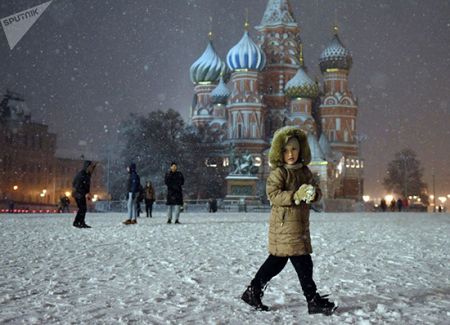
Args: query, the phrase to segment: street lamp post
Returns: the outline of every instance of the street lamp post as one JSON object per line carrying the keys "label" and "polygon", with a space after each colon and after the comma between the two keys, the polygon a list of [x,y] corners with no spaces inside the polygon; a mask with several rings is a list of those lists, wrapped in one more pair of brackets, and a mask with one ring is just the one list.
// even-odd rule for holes
{"label": "street lamp post", "polygon": [[355,137],[357,144],[357,150],[358,154],[359,166],[360,167],[357,173],[358,181],[358,197],[357,201],[360,202],[362,198],[361,178],[362,171],[362,167],[361,160],[362,162],[361,153],[361,147],[360,149],[361,143],[362,143],[367,140],[367,135],[359,133],[355,135]]}
{"label": "street lamp post", "polygon": [[433,182],[433,212],[436,212],[436,201],[435,184],[435,178],[434,169],[433,172],[432,176]]}
{"label": "street lamp post", "polygon": [[407,181],[407,156],[403,154],[401,154],[400,157],[403,163],[403,179],[404,197],[406,198],[408,197],[407,188],[408,190]]}

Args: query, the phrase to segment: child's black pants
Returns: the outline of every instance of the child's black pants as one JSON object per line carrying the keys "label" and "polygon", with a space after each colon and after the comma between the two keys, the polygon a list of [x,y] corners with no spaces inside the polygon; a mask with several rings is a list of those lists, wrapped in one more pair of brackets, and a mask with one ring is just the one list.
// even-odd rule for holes
{"label": "child's black pants", "polygon": [[252,285],[260,286],[262,289],[272,278],[280,273],[286,265],[289,259],[290,259],[295,269],[299,279],[304,295],[309,302],[314,296],[317,289],[314,281],[313,280],[313,264],[310,254],[306,255],[294,256],[286,257],[282,257],[270,255],[268,257],[260,268],[252,281]]}

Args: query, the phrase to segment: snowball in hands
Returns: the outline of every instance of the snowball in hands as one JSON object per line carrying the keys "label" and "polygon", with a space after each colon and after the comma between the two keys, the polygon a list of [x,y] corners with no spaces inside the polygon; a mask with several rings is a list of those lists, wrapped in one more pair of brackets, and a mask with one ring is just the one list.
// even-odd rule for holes
{"label": "snowball in hands", "polygon": [[299,187],[299,188],[294,194],[294,198],[296,206],[297,205],[299,205],[302,200],[306,202],[308,205],[314,199],[315,195],[315,189],[312,185],[308,184],[304,184]]}

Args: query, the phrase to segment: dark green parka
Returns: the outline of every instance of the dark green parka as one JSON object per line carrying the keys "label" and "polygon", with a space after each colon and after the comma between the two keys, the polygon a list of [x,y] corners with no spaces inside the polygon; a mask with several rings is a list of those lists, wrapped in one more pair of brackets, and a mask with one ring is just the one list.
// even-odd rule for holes
{"label": "dark green parka", "polygon": [[[297,127],[289,126],[280,129],[275,132],[271,148],[269,154],[269,160],[272,169],[267,181],[266,188],[266,192],[272,204],[269,229],[269,254],[276,256],[295,256],[308,254],[312,253],[309,225],[309,205],[302,201],[299,205],[295,205],[294,198],[294,194],[302,184],[310,184],[314,186],[316,190],[316,195],[314,201],[320,200],[321,196],[321,191],[315,181],[312,173],[307,166],[311,159],[311,155],[306,134]],[[291,137],[296,137],[300,144],[300,151],[298,163],[294,165],[288,165],[283,162],[283,149]]]}

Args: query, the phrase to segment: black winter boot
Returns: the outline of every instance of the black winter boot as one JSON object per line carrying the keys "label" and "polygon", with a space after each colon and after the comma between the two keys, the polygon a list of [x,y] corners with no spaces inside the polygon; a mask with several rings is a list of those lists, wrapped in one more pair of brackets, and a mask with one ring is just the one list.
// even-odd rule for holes
{"label": "black winter boot", "polygon": [[255,307],[256,310],[268,311],[269,310],[268,306],[264,305],[261,300],[263,296],[263,291],[260,287],[253,284],[252,284],[248,286],[246,290],[243,294],[241,298],[242,300],[251,306]]}
{"label": "black winter boot", "polygon": [[320,314],[318,313],[324,314],[328,316],[330,316],[336,309],[337,308],[334,303],[328,300],[328,295],[321,296],[320,294],[316,293],[314,297],[310,300],[308,302],[308,313],[311,314]]}

